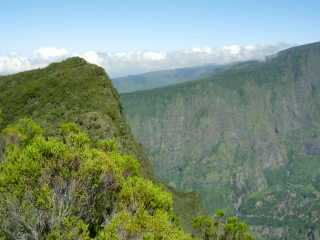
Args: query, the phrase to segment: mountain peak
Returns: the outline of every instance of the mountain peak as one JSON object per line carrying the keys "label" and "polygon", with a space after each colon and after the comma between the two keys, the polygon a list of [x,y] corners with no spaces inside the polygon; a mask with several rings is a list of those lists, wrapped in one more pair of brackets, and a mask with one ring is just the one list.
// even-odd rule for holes
{"label": "mountain peak", "polygon": [[91,64],[89,63],[84,59],[80,57],[76,56],[75,57],[71,57],[59,62],[55,62],[50,64],[48,67],[52,68],[53,67],[78,67],[86,65],[87,65]]}
{"label": "mountain peak", "polygon": [[76,56],[74,57],[72,57],[68,58],[61,62],[62,63],[77,64],[87,64],[88,62],[83,58]]}

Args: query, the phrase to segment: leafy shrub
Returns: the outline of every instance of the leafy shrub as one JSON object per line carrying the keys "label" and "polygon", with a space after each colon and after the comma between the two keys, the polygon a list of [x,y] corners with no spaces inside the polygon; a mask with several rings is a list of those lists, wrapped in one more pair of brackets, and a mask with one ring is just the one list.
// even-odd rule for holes
{"label": "leafy shrub", "polygon": [[205,215],[194,218],[193,222],[193,226],[199,236],[204,240],[218,240],[222,239],[227,240],[252,240],[254,239],[250,231],[248,226],[237,217],[226,217],[222,211],[217,211],[213,218],[209,216]]}
{"label": "leafy shrub", "polygon": [[45,136],[42,128],[30,119],[22,119],[4,129],[2,134],[5,144],[4,158],[0,163],[0,239],[89,239],[93,238],[104,239],[128,239],[127,237],[135,236],[139,239],[190,239],[191,237],[180,229],[174,219],[172,208],[172,196],[159,186],[149,180],[143,179],[139,162],[130,156],[119,153],[113,139],[94,142],[76,125],[72,123],[63,124],[57,136]]}

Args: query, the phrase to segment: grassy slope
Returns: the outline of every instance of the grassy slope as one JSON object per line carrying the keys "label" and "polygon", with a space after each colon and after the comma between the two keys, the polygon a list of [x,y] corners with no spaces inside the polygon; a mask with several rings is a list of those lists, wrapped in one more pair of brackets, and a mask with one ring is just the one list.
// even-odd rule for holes
{"label": "grassy slope", "polygon": [[312,229],[319,229],[318,217],[320,194],[317,181],[320,175],[320,146],[319,142],[320,102],[320,42],[283,51],[263,63],[253,62],[240,64],[200,81],[190,82],[153,90],[136,92],[121,95],[123,105],[134,133],[146,148],[158,177],[175,188],[186,191],[198,191],[205,206],[210,211],[220,208],[239,214],[255,225],[257,230],[272,239],[301,239]]}

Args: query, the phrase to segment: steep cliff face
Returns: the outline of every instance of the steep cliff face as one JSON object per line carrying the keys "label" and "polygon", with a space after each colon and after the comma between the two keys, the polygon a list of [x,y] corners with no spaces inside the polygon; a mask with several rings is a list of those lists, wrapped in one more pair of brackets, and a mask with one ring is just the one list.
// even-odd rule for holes
{"label": "steep cliff face", "polygon": [[127,117],[135,135],[147,149],[156,174],[160,179],[179,190],[186,191],[195,191],[199,193],[206,208],[210,212],[218,208],[238,214],[249,221],[260,234],[268,239],[307,239],[314,236],[318,240],[320,203],[320,59],[320,42],[282,51],[263,62],[252,62],[239,64],[202,80],[164,88],[121,95],[122,101]]}

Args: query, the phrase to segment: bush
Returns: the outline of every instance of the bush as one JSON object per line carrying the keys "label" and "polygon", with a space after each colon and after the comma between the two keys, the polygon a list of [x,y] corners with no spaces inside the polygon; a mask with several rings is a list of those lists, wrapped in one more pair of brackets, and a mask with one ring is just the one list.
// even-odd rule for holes
{"label": "bush", "polygon": [[226,217],[222,211],[217,211],[213,218],[207,215],[199,216],[193,219],[193,226],[197,233],[200,238],[206,240],[218,240],[222,239],[229,240],[252,240],[254,239],[250,231],[248,226],[237,217]]}
{"label": "bush", "polygon": [[190,239],[189,235],[184,233],[175,223],[172,208],[172,196],[159,186],[142,177],[140,163],[130,156],[119,153],[113,139],[99,141],[95,143],[76,125],[72,123],[63,124],[56,136],[45,136],[42,128],[30,119],[22,119],[3,130],[2,137],[6,141],[4,159],[0,163],[0,239],[88,239],[97,237],[101,239],[124,239],[122,232],[125,232],[125,236],[136,236],[140,239]]}

